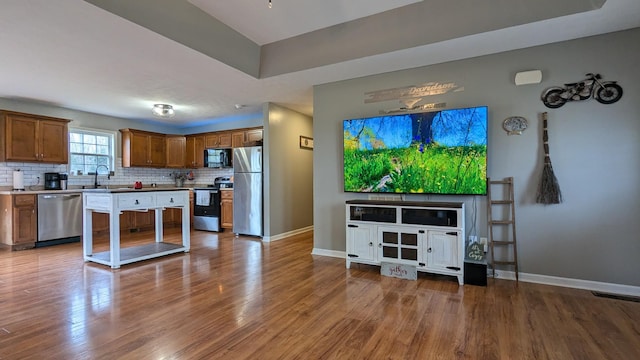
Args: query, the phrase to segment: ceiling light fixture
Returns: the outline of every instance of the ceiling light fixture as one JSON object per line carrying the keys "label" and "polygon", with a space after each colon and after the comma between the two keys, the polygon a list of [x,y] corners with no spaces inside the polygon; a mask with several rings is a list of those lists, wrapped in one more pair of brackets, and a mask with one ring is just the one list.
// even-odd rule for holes
{"label": "ceiling light fixture", "polygon": [[155,104],[152,109],[152,113],[157,116],[160,117],[170,117],[174,116],[174,110],[172,105],[164,104]]}
{"label": "ceiling light fixture", "polygon": [[268,0],[268,8],[270,8],[271,10],[272,6],[272,0]]}

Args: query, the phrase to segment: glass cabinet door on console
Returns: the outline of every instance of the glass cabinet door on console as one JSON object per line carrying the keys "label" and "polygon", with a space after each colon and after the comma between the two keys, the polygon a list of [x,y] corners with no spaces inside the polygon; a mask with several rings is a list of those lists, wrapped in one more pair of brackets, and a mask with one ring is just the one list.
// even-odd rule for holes
{"label": "glass cabinet door on console", "polygon": [[378,229],[378,235],[379,261],[385,261],[398,262],[416,265],[418,258],[418,241],[420,234],[418,230],[404,228],[379,226]]}

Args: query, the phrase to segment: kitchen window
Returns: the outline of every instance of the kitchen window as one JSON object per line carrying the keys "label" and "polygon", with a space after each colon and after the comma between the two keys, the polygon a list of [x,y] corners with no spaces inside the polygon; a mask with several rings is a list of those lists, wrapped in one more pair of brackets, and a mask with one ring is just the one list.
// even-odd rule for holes
{"label": "kitchen window", "polygon": [[[69,145],[70,163],[69,170],[72,175],[82,175],[95,174],[97,167],[102,165],[107,167],[112,175],[114,168],[114,160],[115,156],[114,149],[115,135],[113,132],[85,129],[76,129],[69,129]],[[106,173],[103,166],[99,173]]]}

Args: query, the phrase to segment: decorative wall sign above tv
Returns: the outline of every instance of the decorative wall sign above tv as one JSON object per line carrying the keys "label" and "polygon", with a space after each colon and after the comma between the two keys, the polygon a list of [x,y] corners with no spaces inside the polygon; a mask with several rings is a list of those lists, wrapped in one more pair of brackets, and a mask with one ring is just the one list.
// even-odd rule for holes
{"label": "decorative wall sign above tv", "polygon": [[364,103],[372,103],[391,100],[402,99],[423,98],[421,97],[444,94],[452,91],[455,92],[464,91],[464,87],[462,87],[453,82],[442,83],[438,82],[429,82],[422,85],[388,89],[365,92],[365,98]]}
{"label": "decorative wall sign above tv", "polygon": [[443,110],[428,112],[351,119],[343,121],[344,191],[349,192],[372,192],[486,195],[486,167],[488,110],[486,106],[472,108]]}
{"label": "decorative wall sign above tv", "polygon": [[589,99],[593,97],[599,102],[603,104],[611,104],[616,102],[622,97],[623,91],[621,87],[614,81],[601,81],[601,75],[589,73],[585,75],[587,78],[579,82],[566,84],[562,87],[557,86],[546,89],[542,94],[541,98],[545,106],[552,108],[559,108],[569,101],[581,101]]}

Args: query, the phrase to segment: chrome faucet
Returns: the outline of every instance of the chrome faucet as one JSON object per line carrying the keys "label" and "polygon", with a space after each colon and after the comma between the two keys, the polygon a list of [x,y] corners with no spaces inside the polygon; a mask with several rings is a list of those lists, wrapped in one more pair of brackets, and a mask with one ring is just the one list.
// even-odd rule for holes
{"label": "chrome faucet", "polygon": [[110,177],[110,173],[109,168],[105,165],[98,165],[95,170],[94,187],[95,188],[97,189],[98,187],[98,183],[97,179],[98,175],[98,170],[100,167],[104,167],[107,171],[107,178],[109,181]]}

